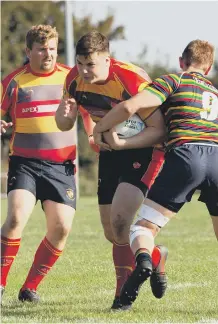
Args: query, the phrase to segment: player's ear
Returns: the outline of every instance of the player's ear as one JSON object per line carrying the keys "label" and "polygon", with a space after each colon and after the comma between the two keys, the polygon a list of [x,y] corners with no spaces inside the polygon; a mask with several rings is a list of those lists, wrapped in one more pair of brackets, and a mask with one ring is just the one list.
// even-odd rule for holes
{"label": "player's ear", "polygon": [[110,55],[106,56],[106,62],[107,66],[110,66],[110,56],[108,56]]}
{"label": "player's ear", "polygon": [[179,64],[181,69],[183,70],[184,66],[184,63],[182,57],[179,57]]}
{"label": "player's ear", "polygon": [[26,55],[29,59],[30,58],[30,54],[31,50],[30,49],[26,47],[26,51],[25,49],[26,53]]}

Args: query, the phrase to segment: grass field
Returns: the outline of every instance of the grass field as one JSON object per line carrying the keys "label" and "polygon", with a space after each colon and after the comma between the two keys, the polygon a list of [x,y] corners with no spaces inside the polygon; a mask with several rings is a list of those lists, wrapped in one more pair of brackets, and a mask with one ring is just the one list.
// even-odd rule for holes
{"label": "grass field", "polygon": [[[113,299],[115,286],[115,278],[111,254],[111,246],[104,238],[99,219],[96,198],[81,198],[78,204],[78,208],[71,234],[68,240],[66,248],[62,256],[44,281],[40,285],[38,291],[42,299],[40,304],[36,305],[22,303],[17,300],[17,295],[31,265],[35,251],[45,234],[45,221],[40,204],[37,205],[24,232],[21,248],[9,275],[7,288],[4,295],[2,310],[2,323],[218,323],[218,249],[210,218],[204,205],[194,197],[193,202],[186,205],[176,218],[167,226],[158,237],[157,242],[166,245],[169,249],[169,257],[167,267],[169,282],[166,296],[160,300],[154,298],[151,292],[149,282],[145,283],[141,290],[140,294],[131,311],[113,313],[109,311]],[[2,220],[4,220],[6,209],[6,200],[2,200]]]}

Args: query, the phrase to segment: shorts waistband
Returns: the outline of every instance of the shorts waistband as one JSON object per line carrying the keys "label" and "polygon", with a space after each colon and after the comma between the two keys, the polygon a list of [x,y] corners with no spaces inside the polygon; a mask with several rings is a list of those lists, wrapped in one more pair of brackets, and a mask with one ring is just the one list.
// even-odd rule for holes
{"label": "shorts waistband", "polygon": [[205,146],[209,146],[212,147],[210,146],[217,147],[218,147],[218,144],[212,143],[198,142],[189,142],[182,144],[182,146],[187,145],[196,145]]}

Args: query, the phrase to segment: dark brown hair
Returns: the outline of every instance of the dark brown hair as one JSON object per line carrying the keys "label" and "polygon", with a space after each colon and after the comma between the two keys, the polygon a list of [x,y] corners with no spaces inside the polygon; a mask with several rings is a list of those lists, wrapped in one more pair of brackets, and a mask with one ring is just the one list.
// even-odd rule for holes
{"label": "dark brown hair", "polygon": [[43,44],[50,39],[55,38],[56,38],[58,44],[58,32],[56,31],[56,27],[53,27],[49,25],[38,25],[36,26],[32,26],[32,27],[28,32],[26,36],[26,44],[27,48],[32,49],[32,46],[34,42],[36,42],[42,44]]}
{"label": "dark brown hair", "polygon": [[190,42],[183,51],[182,58],[187,66],[188,67],[190,66],[202,68],[202,69],[206,70],[213,64],[214,58],[215,49],[213,45],[212,45],[207,41],[205,41],[197,39]]}
{"label": "dark brown hair", "polygon": [[107,38],[104,35],[97,31],[92,31],[82,36],[79,40],[76,45],[76,55],[83,55],[87,57],[88,56],[93,53],[98,52],[104,53],[105,52],[109,53],[109,42]]}

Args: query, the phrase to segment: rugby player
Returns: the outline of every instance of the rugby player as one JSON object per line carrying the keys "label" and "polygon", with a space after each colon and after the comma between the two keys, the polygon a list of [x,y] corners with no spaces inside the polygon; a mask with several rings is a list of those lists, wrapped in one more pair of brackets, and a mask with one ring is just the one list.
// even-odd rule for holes
{"label": "rugby player", "polygon": [[[120,299],[122,305],[129,305],[137,298],[139,287],[150,275],[152,279],[152,262],[151,257],[154,246],[154,239],[157,234],[182,207],[186,202],[190,201],[196,189],[199,188],[201,192],[199,200],[205,203],[212,220],[215,233],[218,240],[218,91],[206,77],[213,65],[215,48],[208,41],[198,40],[193,40],[185,48],[179,61],[182,72],[162,76],[156,79],[140,93],[130,99],[119,104],[104,117],[95,127],[94,133],[100,133],[110,129],[139,111],[144,112],[155,106],[163,114],[167,127],[167,148],[164,165],[149,192],[143,204],[139,210],[137,218],[130,231],[130,244],[136,259],[137,266],[123,287]],[[101,135],[97,135],[96,144],[101,145]]]}
{"label": "rugby player", "polygon": [[[9,127],[14,126],[10,146],[8,181],[8,210],[6,219],[1,230],[1,295],[4,292],[9,271],[20,247],[22,233],[37,200],[41,200],[47,223],[47,233],[37,249],[31,269],[19,293],[19,301],[39,302],[39,296],[36,291],[41,281],[48,273],[62,253],[68,235],[70,231],[76,207],[76,189],[74,177],[74,161],[76,157],[76,139],[74,134],[71,130],[64,133],[59,130],[56,125],[54,115],[63,94],[63,84],[66,76],[71,68],[56,62],[57,57],[58,35],[57,30],[49,25],[40,25],[31,27],[26,36],[26,53],[29,62],[4,78],[2,86],[1,112],[3,116],[8,113],[11,117],[12,122],[1,121],[1,133],[6,131]],[[87,113],[84,117],[85,127],[89,133],[92,131],[93,123]]]}
{"label": "rugby player", "polygon": [[[135,267],[135,260],[129,245],[129,228],[137,210],[143,201],[148,188],[155,177],[163,162],[163,151],[154,152],[156,158],[153,162],[157,168],[151,168],[152,172],[149,172],[148,167],[152,163],[153,145],[162,142],[165,132],[159,124],[159,112],[153,114],[153,109],[139,115],[143,121],[147,118],[145,131],[149,136],[136,136],[133,150],[130,146],[121,150],[106,150],[110,147],[105,144],[105,150],[100,150],[98,178],[98,199],[101,221],[106,239],[113,244],[113,260],[117,279],[116,288],[112,309],[122,309],[119,299],[121,287]],[[110,57],[108,39],[96,30],[82,36],[76,46],[76,64],[69,73],[66,79],[63,98],[56,113],[57,126],[63,131],[67,131],[73,127],[77,114],[77,109],[83,109],[90,114],[92,119],[96,124],[103,117],[118,103],[135,95],[151,81],[145,71],[132,64],[120,62]],[[153,267],[157,268],[162,258],[162,247],[155,247],[153,257]],[[166,287],[166,278],[165,274],[157,289],[159,293],[164,294]],[[146,185],[139,180],[148,169],[148,176]],[[92,137],[93,132],[88,135]],[[164,257],[167,251],[164,250]],[[156,272],[158,278],[159,272]]]}

